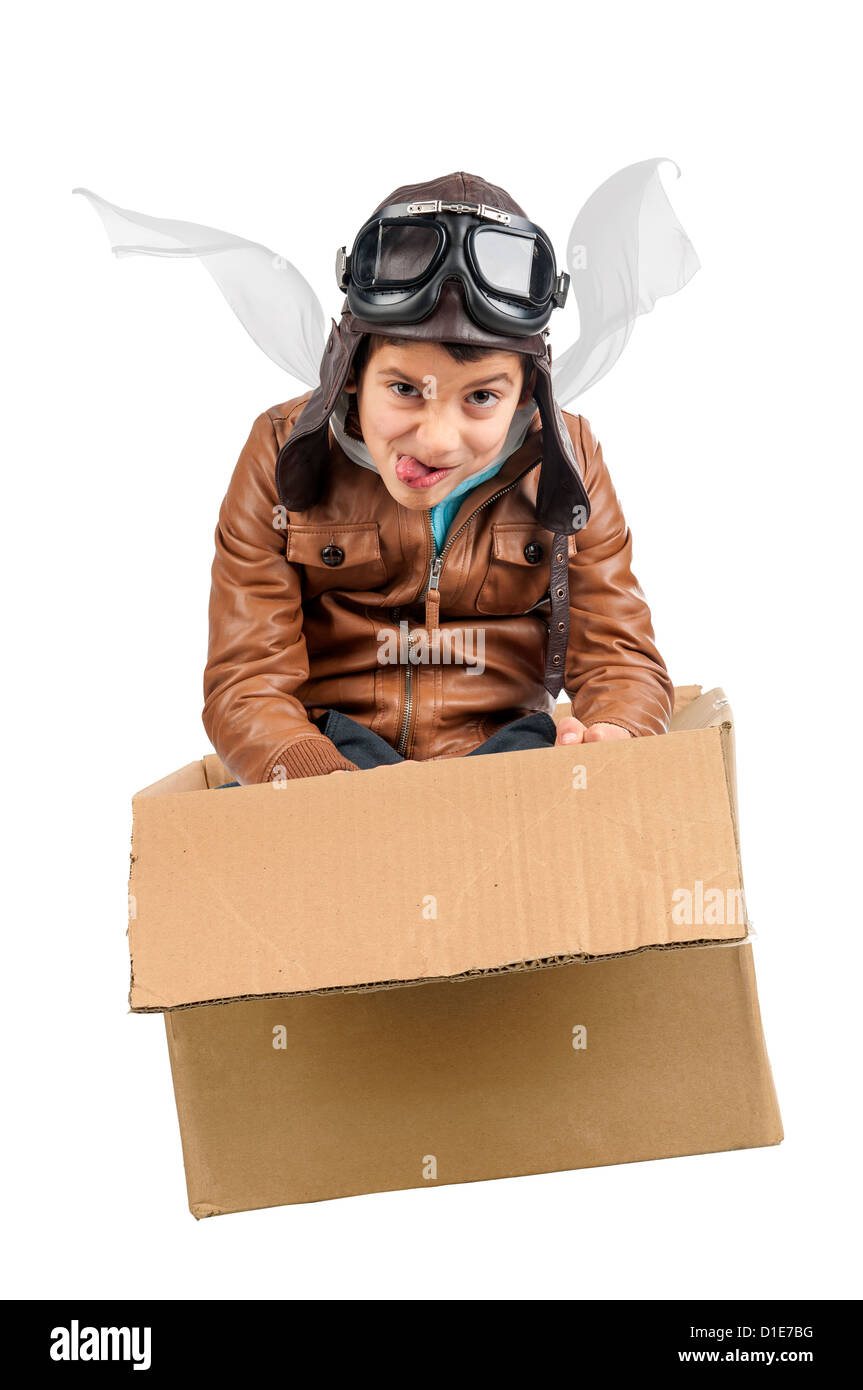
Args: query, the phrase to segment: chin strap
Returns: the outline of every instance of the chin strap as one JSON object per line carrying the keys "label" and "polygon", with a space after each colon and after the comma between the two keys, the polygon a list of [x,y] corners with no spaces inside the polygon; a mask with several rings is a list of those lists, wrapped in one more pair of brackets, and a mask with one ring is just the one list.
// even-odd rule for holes
{"label": "chin strap", "polygon": [[554,536],[549,570],[551,607],[544,682],[546,688],[556,701],[564,685],[566,658],[570,621],[568,573],[568,534],[561,533]]}

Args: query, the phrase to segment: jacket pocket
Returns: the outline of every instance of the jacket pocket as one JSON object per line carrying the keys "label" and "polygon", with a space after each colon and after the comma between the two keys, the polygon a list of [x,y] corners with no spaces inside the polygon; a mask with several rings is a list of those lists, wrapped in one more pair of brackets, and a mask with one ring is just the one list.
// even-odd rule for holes
{"label": "jacket pocket", "polygon": [[478,612],[499,615],[523,614],[540,605],[549,591],[549,570],[552,543],[548,533],[535,523],[494,523],[491,528],[492,544],[487,570],[478,593],[475,606]]}
{"label": "jacket pocket", "polygon": [[290,524],[286,531],[286,560],[304,568],[304,589],[310,598],[326,590],[341,589],[356,591],[373,589],[384,583],[387,577],[386,566],[381,554],[378,522],[363,523],[321,524]]}

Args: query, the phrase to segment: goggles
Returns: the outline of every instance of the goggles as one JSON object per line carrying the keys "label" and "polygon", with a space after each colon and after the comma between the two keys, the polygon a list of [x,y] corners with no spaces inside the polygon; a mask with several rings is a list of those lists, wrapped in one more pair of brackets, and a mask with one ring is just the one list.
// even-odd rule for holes
{"label": "goggles", "polygon": [[443,281],[455,277],[461,281],[469,314],[479,324],[495,334],[524,337],[541,332],[555,307],[564,306],[570,282],[569,274],[557,271],[553,248],[543,230],[526,219],[487,205],[427,200],[385,206],[362,226],[348,255],[344,246],[335,257],[338,286],[347,293],[349,309],[356,318],[383,324],[419,322],[434,310]]}

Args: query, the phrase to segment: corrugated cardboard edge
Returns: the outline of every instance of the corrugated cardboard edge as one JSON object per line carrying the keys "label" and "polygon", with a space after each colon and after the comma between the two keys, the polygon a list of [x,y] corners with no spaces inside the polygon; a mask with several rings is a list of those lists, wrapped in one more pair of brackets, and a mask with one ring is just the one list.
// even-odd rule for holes
{"label": "corrugated cardboard edge", "polygon": [[[706,949],[743,946],[749,941],[751,926],[747,911],[743,879],[737,810],[735,745],[730,704],[720,686],[703,694],[701,686],[675,687],[674,713],[669,734],[718,727],[734,838],[736,859],[745,919],[745,931],[738,937],[718,941],[714,938],[697,938],[687,942],[653,943],[625,952],[612,952],[595,955],[576,953],[505,963],[494,967],[476,968],[454,975],[366,982],[358,985],[330,986],[315,990],[287,991],[211,998],[170,1006],[131,1005],[134,986],[134,959],[130,956],[129,1011],[135,1013],[170,1013],[255,999],[304,997],[313,995],[366,993],[447,982],[454,983],[496,975],[548,969],[571,964],[613,959],[655,951]],[[159,795],[169,782],[171,793],[206,790],[219,785],[227,771],[215,754],[209,754],[143,789],[134,796]],[[134,901],[131,889],[135,857],[133,852],[130,856],[130,911]],[[182,786],[177,784],[177,777],[183,778]]]}
{"label": "corrugated cardboard edge", "polygon": [[713,938],[701,938],[683,942],[653,943],[626,951],[591,955],[577,953],[502,964],[496,967],[476,968],[450,976],[430,976],[407,980],[400,979],[351,985],[328,986],[317,989],[269,992],[252,995],[235,995],[168,1006],[131,1006],[131,987],[130,992],[130,1013],[178,1013],[186,1010],[256,1000],[366,993],[444,983],[458,984],[467,981],[498,975],[530,972],[573,964],[627,958],[646,953],[683,950],[738,948],[749,941],[748,929],[742,936],[719,941]]}

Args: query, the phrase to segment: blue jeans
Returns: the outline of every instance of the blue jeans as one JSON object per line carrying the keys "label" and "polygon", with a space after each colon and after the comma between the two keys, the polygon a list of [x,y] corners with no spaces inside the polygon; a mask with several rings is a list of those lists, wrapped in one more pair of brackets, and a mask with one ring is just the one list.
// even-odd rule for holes
{"label": "blue jeans", "polygon": [[[313,721],[323,734],[333,742],[343,756],[363,770],[405,761],[404,757],[382,738],[364,725],[335,709],[330,709]],[[551,716],[544,712],[536,711],[508,723],[465,756],[471,756],[554,746],[557,726]],[[230,782],[222,786],[238,786],[238,782]]]}

